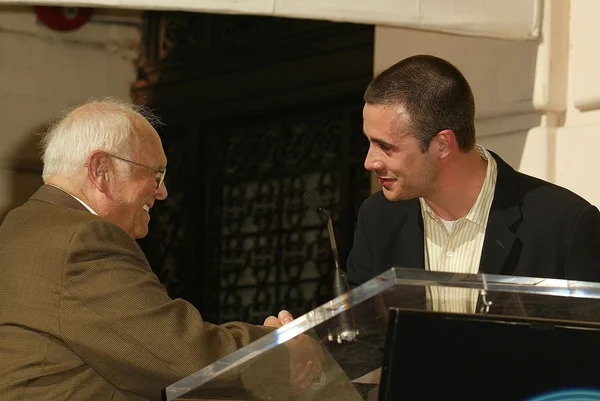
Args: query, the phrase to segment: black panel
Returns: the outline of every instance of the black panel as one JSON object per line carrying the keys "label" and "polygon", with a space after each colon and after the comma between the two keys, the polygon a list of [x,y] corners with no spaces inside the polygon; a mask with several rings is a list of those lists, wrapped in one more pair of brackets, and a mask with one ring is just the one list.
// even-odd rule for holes
{"label": "black panel", "polygon": [[389,317],[389,326],[384,357],[379,400],[466,400],[506,401],[595,400],[600,399],[600,381],[597,373],[600,368],[600,326],[548,320],[485,315],[465,315],[418,311],[410,311],[392,308]]}

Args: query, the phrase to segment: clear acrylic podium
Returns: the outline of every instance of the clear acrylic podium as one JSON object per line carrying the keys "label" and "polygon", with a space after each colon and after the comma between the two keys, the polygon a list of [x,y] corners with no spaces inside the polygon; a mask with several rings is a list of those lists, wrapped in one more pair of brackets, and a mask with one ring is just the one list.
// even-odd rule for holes
{"label": "clear acrylic podium", "polygon": [[[164,400],[438,400],[446,399],[523,401],[554,400],[600,400],[600,284],[588,282],[481,274],[473,275],[433,272],[415,269],[393,268],[302,316],[285,326],[164,389]],[[298,395],[289,389],[289,361],[286,343],[300,334],[306,334],[322,345],[325,358],[324,366],[308,390]]]}

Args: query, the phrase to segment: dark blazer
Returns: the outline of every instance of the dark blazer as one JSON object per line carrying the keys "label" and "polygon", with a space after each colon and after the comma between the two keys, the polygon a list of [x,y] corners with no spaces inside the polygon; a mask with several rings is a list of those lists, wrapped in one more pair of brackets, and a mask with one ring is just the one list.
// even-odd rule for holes
{"label": "dark blazer", "polygon": [[[496,154],[490,152],[497,161],[498,171],[496,186],[485,235],[479,271],[483,273],[592,281],[600,282],[600,213],[596,207],[569,190],[515,171]],[[389,202],[380,190],[367,199],[360,208],[353,246],[347,261],[348,279],[354,285],[359,284],[392,267],[424,268],[424,230],[419,199],[395,202]]]}
{"label": "dark blazer", "polygon": [[[105,219],[92,214],[71,196],[52,186],[43,186],[26,204],[10,212],[0,227],[0,398],[4,400],[159,400],[161,389],[268,333],[274,329],[241,323],[231,323],[219,326],[205,322],[196,308],[182,299],[171,299],[151,269],[140,248],[121,228]],[[283,377],[287,377],[283,365],[278,368]]]}

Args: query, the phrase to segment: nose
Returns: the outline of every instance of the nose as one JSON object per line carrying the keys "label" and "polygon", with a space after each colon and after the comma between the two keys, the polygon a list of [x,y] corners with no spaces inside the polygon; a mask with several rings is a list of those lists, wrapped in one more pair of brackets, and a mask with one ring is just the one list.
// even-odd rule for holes
{"label": "nose", "polygon": [[381,170],[383,167],[383,162],[377,157],[376,152],[373,148],[372,144],[369,148],[368,152],[365,159],[364,164],[365,169],[369,171]]}
{"label": "nose", "polygon": [[165,182],[163,181],[155,193],[155,198],[158,200],[163,200],[167,198],[168,197],[168,193]]}

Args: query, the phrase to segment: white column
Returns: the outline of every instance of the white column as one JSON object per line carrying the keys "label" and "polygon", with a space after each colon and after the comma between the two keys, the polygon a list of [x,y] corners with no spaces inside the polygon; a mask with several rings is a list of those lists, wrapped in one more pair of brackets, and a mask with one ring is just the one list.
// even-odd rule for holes
{"label": "white column", "polygon": [[600,2],[593,0],[576,0],[570,2],[570,50],[568,62],[568,92],[564,125],[556,130],[556,183],[576,192],[594,204],[600,206],[600,185],[598,185],[597,173],[600,169],[600,160],[597,149],[600,148],[600,53],[598,49],[598,37],[600,37],[600,26],[596,17],[600,14]]}

